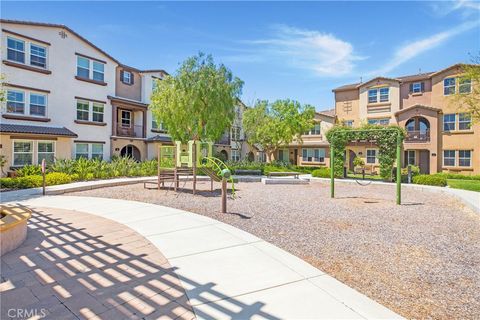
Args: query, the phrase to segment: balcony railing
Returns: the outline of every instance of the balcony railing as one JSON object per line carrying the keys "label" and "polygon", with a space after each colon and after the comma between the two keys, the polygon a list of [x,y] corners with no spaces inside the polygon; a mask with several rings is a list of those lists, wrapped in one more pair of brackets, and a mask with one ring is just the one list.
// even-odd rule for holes
{"label": "balcony railing", "polygon": [[118,125],[117,126],[117,136],[128,137],[144,138],[143,126],[141,125],[132,125],[129,127],[125,127],[120,124]]}
{"label": "balcony railing", "polygon": [[425,142],[429,142],[430,140],[430,133],[427,129],[427,131],[407,131],[407,136],[406,134],[405,141],[408,142],[419,142],[417,143]]}

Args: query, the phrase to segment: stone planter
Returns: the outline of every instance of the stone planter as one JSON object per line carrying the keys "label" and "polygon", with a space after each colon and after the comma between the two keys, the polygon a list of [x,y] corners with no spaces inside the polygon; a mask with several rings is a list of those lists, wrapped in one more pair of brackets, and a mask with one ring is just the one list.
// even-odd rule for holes
{"label": "stone planter", "polygon": [[3,255],[17,248],[25,241],[27,234],[27,222],[31,215],[31,210],[25,207],[19,206],[10,206],[2,205],[0,208],[1,219],[0,220],[0,255]]}

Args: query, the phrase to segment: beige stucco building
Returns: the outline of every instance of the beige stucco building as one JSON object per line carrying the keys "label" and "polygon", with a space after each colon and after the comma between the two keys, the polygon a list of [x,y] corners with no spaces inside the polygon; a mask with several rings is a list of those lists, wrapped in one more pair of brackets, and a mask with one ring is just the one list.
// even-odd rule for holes
{"label": "beige stucco building", "polygon": [[[397,125],[406,129],[407,135],[403,145],[402,166],[410,164],[419,166],[422,173],[452,172],[467,174],[480,174],[480,124],[472,124],[471,116],[452,100],[453,93],[469,94],[473,85],[479,85],[461,79],[461,64],[451,66],[440,71],[393,78],[378,77],[366,82],[346,85],[333,90],[335,97],[335,112],[338,121],[348,126],[357,127],[364,123],[384,125]],[[349,145],[345,156],[347,167],[353,171],[353,158],[358,157],[363,158],[367,166],[373,171],[378,172],[378,150],[372,142],[357,142]]]}

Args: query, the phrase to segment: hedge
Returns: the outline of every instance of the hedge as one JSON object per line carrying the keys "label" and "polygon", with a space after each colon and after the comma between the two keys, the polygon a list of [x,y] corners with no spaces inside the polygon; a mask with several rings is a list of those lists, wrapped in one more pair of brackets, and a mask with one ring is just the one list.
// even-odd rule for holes
{"label": "hedge", "polygon": [[[0,178],[0,188],[17,189],[21,189],[41,187],[43,183],[42,176],[38,175],[31,175],[27,176],[13,178]],[[45,178],[47,186],[53,185],[64,184],[72,182],[72,178],[69,174],[54,172],[56,173],[48,173]]]}
{"label": "hedge", "polygon": [[436,186],[440,186],[444,187],[447,186],[447,180],[444,176],[434,175],[418,175],[413,177],[413,182],[414,184],[427,185]]}
{"label": "hedge", "polygon": [[313,177],[328,178],[330,178],[330,169],[326,168],[320,168],[322,169],[317,169],[312,171],[312,173],[311,173]]}

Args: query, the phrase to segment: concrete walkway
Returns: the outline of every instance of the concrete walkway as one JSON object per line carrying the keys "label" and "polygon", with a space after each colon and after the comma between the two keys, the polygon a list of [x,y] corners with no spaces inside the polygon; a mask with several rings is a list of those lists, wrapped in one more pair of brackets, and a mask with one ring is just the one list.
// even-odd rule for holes
{"label": "concrete walkway", "polygon": [[24,201],[21,203],[29,206],[75,210],[92,214],[124,224],[136,231],[156,246],[168,260],[179,278],[197,317],[203,319],[396,319],[402,318],[393,312],[300,259],[252,235],[231,226],[203,216],[171,208],[139,202],[98,198],[63,196],[48,196]]}

